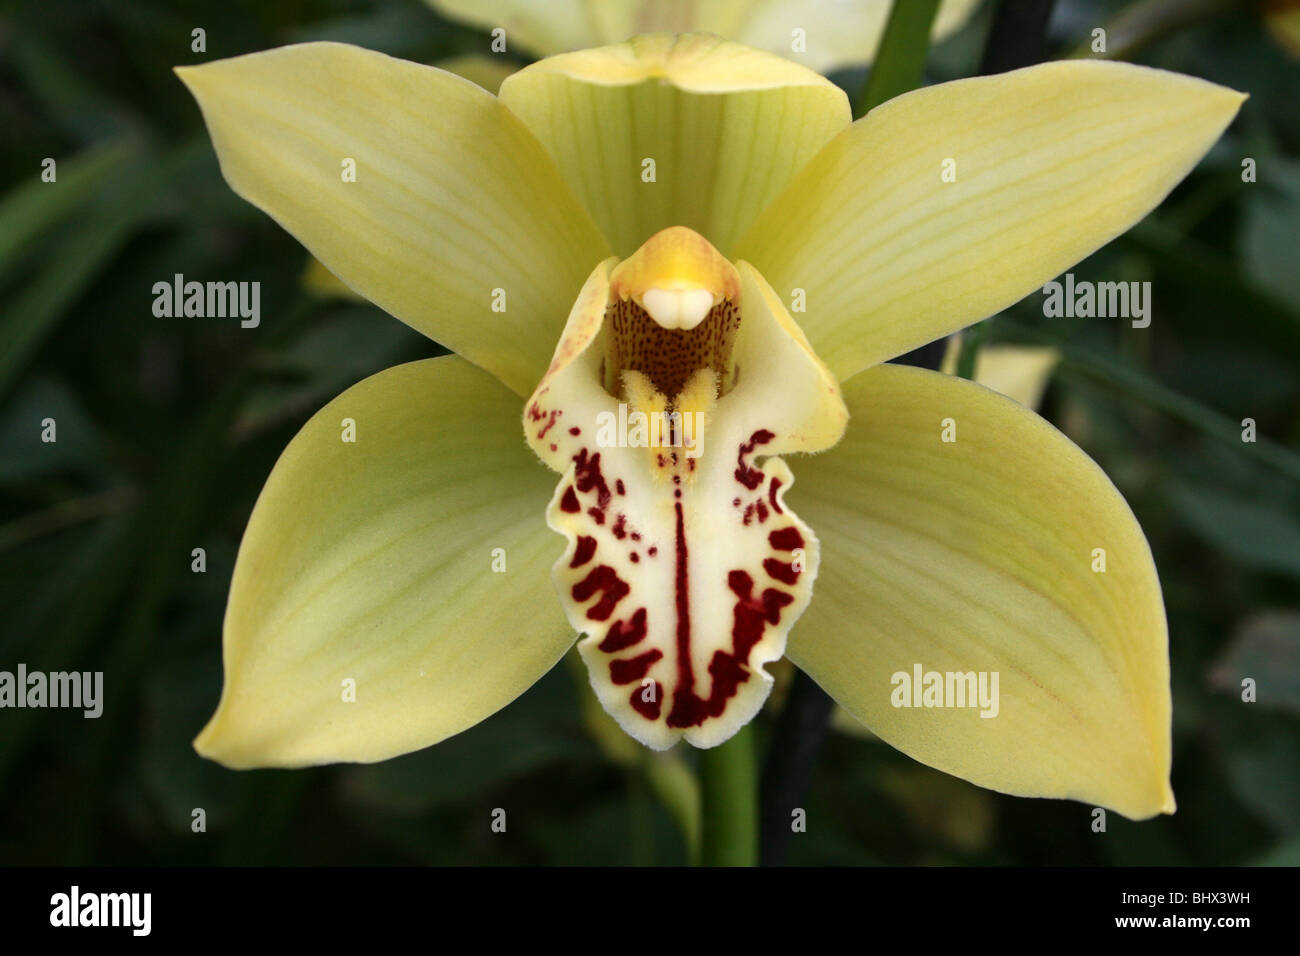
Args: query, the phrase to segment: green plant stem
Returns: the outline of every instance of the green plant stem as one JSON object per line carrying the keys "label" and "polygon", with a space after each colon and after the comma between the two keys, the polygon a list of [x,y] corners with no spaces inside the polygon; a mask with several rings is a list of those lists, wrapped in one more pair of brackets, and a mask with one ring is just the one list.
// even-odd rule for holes
{"label": "green plant stem", "polygon": [[861,116],[871,109],[892,98],[913,89],[919,85],[929,45],[930,33],[940,0],[895,0],[891,8],[876,60],[871,68],[868,78],[854,105],[854,116]]}
{"label": "green plant stem", "polygon": [[701,862],[707,866],[756,866],[758,851],[758,794],[752,725],[747,725],[723,745],[700,752],[700,774],[702,797],[702,824]]}
{"label": "green plant stem", "polygon": [[956,369],[956,376],[973,381],[975,377],[975,371],[977,359],[985,334],[987,326],[987,321],[976,324],[966,332],[961,342]]}

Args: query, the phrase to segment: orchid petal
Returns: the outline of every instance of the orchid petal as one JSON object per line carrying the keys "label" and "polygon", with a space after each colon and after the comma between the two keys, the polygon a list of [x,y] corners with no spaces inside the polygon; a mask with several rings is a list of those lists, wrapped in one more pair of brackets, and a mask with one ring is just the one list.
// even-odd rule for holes
{"label": "orchid petal", "polygon": [[604,242],[534,138],[496,99],[476,85],[446,72],[338,43],[307,43],[176,70],[199,102],[228,182],[235,191],[272,216],[349,286],[384,309],[493,374],[519,394],[527,394],[540,376],[573,298],[593,264],[609,255]]}
{"label": "orchid petal", "polygon": [[[542,56],[623,41],[635,35],[658,32],[679,33],[698,32],[709,33],[790,58],[820,73],[873,61],[890,10],[891,0],[640,0],[548,0],[543,5],[534,0],[426,0],[447,17],[487,30],[504,29],[507,48],[513,43]],[[943,39],[965,24],[980,0],[941,0],[932,33],[935,40]]]}
{"label": "orchid petal", "polygon": [[454,356],[398,366],[368,378],[336,398],[310,420],[281,456],[254,509],[237,558],[225,622],[225,684],[217,712],[194,743],[199,753],[233,768],[302,766],[339,761],[373,762],[422,748],[468,728],[513,700],[555,664],[574,642],[557,604],[546,572],[554,558],[554,540],[540,514],[554,481],[518,438],[518,398],[485,373]]}
{"label": "orchid petal", "polygon": [[995,76],[961,80],[911,92],[879,106],[828,145],[749,229],[734,253],[754,263],[783,296],[802,288],[808,311],[799,319],[815,349],[841,379],[987,317],[1019,300],[1141,219],[1191,170],[1236,114],[1244,95],[1192,77],[1117,62],[1054,62]]}
{"label": "orchid petal", "polygon": [[850,110],[844,93],[822,77],[788,60],[706,35],[655,35],[640,36],[626,43],[551,57],[523,69],[502,83],[501,99],[553,154],[565,178],[607,236],[616,255],[628,256],[658,230],[683,225],[703,235],[725,255],[737,236],[823,146],[850,124]]}
{"label": "orchid petal", "polygon": [[[801,463],[797,505],[822,538],[822,570],[815,599],[789,638],[787,656],[878,736],[919,761],[988,788],[1018,795],[1077,799],[1138,819],[1174,811],[1170,775],[1170,695],[1167,633],[1159,584],[1147,541],[1126,503],[1099,467],[1046,421],[1014,402],[974,383],[924,370],[887,365],[862,373],[844,386],[852,416],[846,436],[834,450]],[[918,667],[923,673],[987,675],[991,706],[935,697],[948,706],[912,706],[923,701],[913,679]]]}

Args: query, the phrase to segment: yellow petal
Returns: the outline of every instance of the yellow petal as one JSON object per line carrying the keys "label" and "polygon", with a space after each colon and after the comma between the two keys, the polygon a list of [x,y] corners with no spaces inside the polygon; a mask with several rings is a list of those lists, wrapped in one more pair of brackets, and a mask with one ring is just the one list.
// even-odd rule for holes
{"label": "yellow petal", "polygon": [[[1167,636],[1160,588],[1147,542],[1130,509],[1099,467],[1059,432],[1029,410],[979,385],[925,370],[886,365],[865,372],[844,386],[852,417],[845,439],[830,452],[801,463],[796,505],[822,538],[822,570],[815,599],[789,638],[789,657],[878,736],[919,761],[986,787],[1017,795],[1076,799],[1140,819],[1175,808],[1170,784],[1170,696]],[[901,706],[895,695],[919,668],[925,673],[984,674],[991,701],[993,673],[998,675],[996,708]],[[948,424],[956,441],[943,441]]]}
{"label": "yellow petal", "polygon": [[428,746],[475,724],[510,702],[553,666],[574,642],[547,578],[555,547],[541,515],[554,480],[518,438],[519,399],[486,374],[454,356],[402,365],[368,378],[334,400],[308,422],[278,461],[252,513],[234,571],[224,633],[225,684],[217,712],[194,743],[199,753],[233,768],[302,766],[337,761],[373,762]]}
{"label": "yellow petal", "polygon": [[[469,80],[493,95],[497,92],[502,81],[514,71],[514,67],[500,58],[479,54],[463,54],[442,59],[433,64],[438,68]],[[367,301],[364,297],[352,289],[313,257],[309,257],[301,282],[311,294],[320,298],[338,298]]]}
{"label": "yellow petal", "polygon": [[500,97],[542,141],[619,256],[628,256],[659,230],[680,224],[701,234],[725,255],[745,226],[789,183],[796,172],[851,120],[844,93],[819,75],[787,60],[705,35],[674,36],[658,34],[638,37],[624,44],[551,57],[519,71],[503,83]]}
{"label": "yellow petal", "polygon": [[[1037,409],[1051,376],[1060,359],[1060,351],[1050,347],[1010,345],[992,345],[982,347],[977,351],[973,380],[978,383],[1010,397],[1028,408]],[[951,375],[956,373],[961,344],[961,335],[949,339],[940,370],[944,373]]]}
{"label": "yellow petal", "polygon": [[1244,95],[1191,77],[1120,63],[1055,62],[1005,74],[957,81],[912,92],[881,105],[838,137],[810,164],[739,242],[736,254],[754,263],[783,297],[796,287],[805,290],[807,313],[798,317],[815,349],[841,379],[984,318],[1019,300],[1141,219],[1190,171],[1235,115]]}
{"label": "yellow petal", "polygon": [[[781,657],[790,625],[808,604],[818,566],[817,538],[784,502],[794,476],[776,454],[829,448],[841,435],[847,418],[836,384],[759,274],[748,263],[720,266],[716,252],[681,228],[657,235],[622,266],[608,260],[593,273],[577,302],[548,373],[527,405],[524,424],[528,441],[547,465],[562,475],[547,510],[547,523],[567,540],[552,573],[571,626],[587,636],[578,644],[599,701],[629,735],[660,751],[683,739],[696,746],[713,747],[729,738],[758,712],[773,685],[763,666]],[[698,328],[649,330],[634,297],[642,280],[672,285],[674,277],[723,291],[721,303]],[[733,362],[699,368],[684,386],[653,394],[665,377],[651,378],[640,352],[613,344],[623,339],[654,342],[667,354],[696,356],[706,344],[734,333]],[[616,360],[623,370],[619,398],[609,392],[608,370]],[[677,425],[661,425],[669,394]],[[680,263],[690,247],[699,261]]]}
{"label": "yellow petal", "polygon": [[[621,41],[644,33],[709,33],[790,58],[821,73],[874,60],[892,0],[646,0],[548,0],[543,5],[534,0],[426,0],[444,16],[488,30],[505,29],[507,50],[514,44],[541,56]],[[980,0],[942,0],[935,19],[933,38],[942,39],[964,25]]]}
{"label": "yellow petal", "polygon": [[[705,25],[694,28],[719,33],[739,42],[785,56],[821,73],[872,62],[875,58],[891,6],[891,0],[776,0],[763,3],[755,3],[753,13],[744,19],[734,34]],[[965,24],[978,5],[979,0],[941,0],[932,29],[932,39],[936,41],[946,38]],[[709,0],[696,0],[702,7]]]}
{"label": "yellow petal", "polygon": [[[228,182],[236,192],[274,217],[344,283],[399,318],[497,376],[518,394],[527,394],[540,377],[573,298],[590,269],[608,254],[603,241],[535,139],[488,92],[449,73],[337,43],[308,43],[176,70],[199,102]],[[350,165],[355,163],[355,181],[347,181]]]}

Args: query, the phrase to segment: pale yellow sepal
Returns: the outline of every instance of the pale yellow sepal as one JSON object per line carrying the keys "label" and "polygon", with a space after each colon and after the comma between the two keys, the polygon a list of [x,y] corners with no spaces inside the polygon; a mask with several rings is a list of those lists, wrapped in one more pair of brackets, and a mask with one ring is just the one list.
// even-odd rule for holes
{"label": "pale yellow sepal", "polygon": [[823,150],[739,241],[735,254],[753,262],[783,296],[804,289],[808,311],[799,319],[816,351],[841,379],[991,315],[1027,295],[1141,219],[1191,170],[1236,114],[1244,95],[1192,77],[1126,64],[1076,61],[1050,63],[1000,75],[962,80],[914,91],[877,107]]}
{"label": "pale yellow sepal", "polygon": [[[816,598],[789,637],[787,656],[881,738],[923,763],[989,788],[1017,795],[1069,798],[1115,810],[1136,820],[1172,811],[1168,642],[1160,588],[1148,544],[1126,503],[1099,467],[1043,419],[1011,400],[970,382],[926,370],[884,365],[857,376],[843,387],[852,418],[844,439],[832,451],[800,463],[800,508],[822,540],[823,560]],[[896,707],[894,695],[918,666],[925,672],[986,674],[986,690],[998,674],[998,694],[992,707]]]}
{"label": "pale yellow sepal", "polygon": [[[891,5],[890,0],[544,0],[426,0],[445,16],[488,30],[503,29],[508,51],[516,45],[543,57],[570,50],[619,42],[635,35],[654,32],[708,32],[789,58],[820,72],[870,62],[877,51]],[[935,40],[943,39],[964,24],[978,5],[978,0],[941,0],[932,33]]]}
{"label": "pale yellow sepal", "polygon": [[581,199],[620,257],[629,256],[650,236],[670,226],[686,226],[703,235],[726,256],[738,235],[825,144],[850,124],[850,108],[843,92],[816,73],[785,59],[707,35],[656,35],[639,36],[626,43],[551,57],[515,73],[502,84],[501,100],[531,129],[555,158],[568,184]]}
{"label": "pale yellow sepal", "polygon": [[276,219],[346,285],[404,321],[497,376],[519,394],[527,394],[543,372],[572,300],[594,263],[608,255],[603,240],[535,139],[496,99],[475,84],[446,72],[338,43],[308,43],[176,70],[199,102],[230,187]]}
{"label": "pale yellow sepal", "polygon": [[373,762],[428,746],[474,725],[517,697],[559,660],[575,640],[554,598],[547,572],[556,548],[542,514],[554,480],[518,439],[518,399],[486,373],[453,356],[394,367],[360,382],[317,413],[285,450],[257,501],[239,551],[224,625],[225,682],[218,710],[194,743],[199,753],[233,768],[292,767],[342,761]]}

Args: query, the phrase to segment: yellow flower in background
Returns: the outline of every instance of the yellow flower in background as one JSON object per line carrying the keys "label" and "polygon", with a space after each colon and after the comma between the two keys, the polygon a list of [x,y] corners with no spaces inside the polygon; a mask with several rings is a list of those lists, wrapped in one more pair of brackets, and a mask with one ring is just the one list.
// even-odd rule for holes
{"label": "yellow flower in background", "polygon": [[[502,29],[507,51],[516,44],[533,55],[543,56],[621,42],[636,35],[652,33],[708,33],[786,57],[820,73],[871,62],[883,35],[892,0],[546,0],[425,0],[443,15],[489,31]],[[931,33],[934,40],[945,39],[966,23],[980,0],[940,0]]]}
{"label": "yellow flower in background", "polygon": [[[1143,217],[1195,164],[1236,114],[1242,95],[1190,77],[1115,63],[1062,62],[915,91],[852,123],[844,93],[801,65],[710,36],[653,36],[544,60],[508,78],[497,96],[446,72],[339,44],[306,44],[177,71],[199,101],[231,187],[274,217],[350,287],[458,354],[392,368],[356,385],[318,412],[284,452],[256,505],[239,552],[225,624],[225,690],[195,747],[232,768],[380,760],[427,746],[471,726],[516,698],[578,642],[598,698],[627,732],[651,747],[720,744],[754,715],[772,686],[763,665],[786,655],[881,738],[924,763],[1005,793],[1080,799],[1138,818],[1172,810],[1167,636],[1158,581],[1145,538],[1123,499],[1093,461],[1031,410],[974,383],[882,362],[1011,305]],[[900,706],[893,675],[924,671],[1000,674],[1000,704],[991,720],[966,707]],[[636,414],[671,423],[655,445],[633,438]]]}

